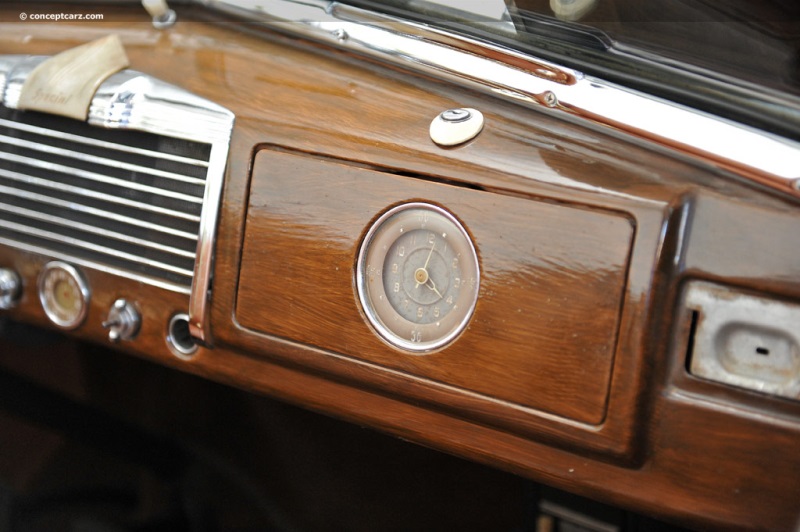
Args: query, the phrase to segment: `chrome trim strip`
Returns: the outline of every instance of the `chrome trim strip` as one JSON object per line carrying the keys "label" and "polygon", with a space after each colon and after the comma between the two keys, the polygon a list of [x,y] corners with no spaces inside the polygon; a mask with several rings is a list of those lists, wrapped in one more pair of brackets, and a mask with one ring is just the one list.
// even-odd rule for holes
{"label": "chrome trim strip", "polygon": [[53,130],[0,118],[0,125],[14,129],[44,136],[66,140],[96,147],[108,149],[165,160],[168,160],[201,167],[208,167],[208,161],[158,152],[109,142]]}
{"label": "chrome trim strip", "polygon": [[104,127],[137,129],[199,142],[211,143],[211,149],[199,233],[193,281],[189,304],[189,327],[193,336],[207,345],[210,341],[207,328],[215,235],[221,199],[222,187],[234,117],[230,111],[175,87],[134,71],[128,70],[113,75],[104,82],[98,90],[90,106],[88,123]]}
{"label": "chrome trim strip", "polygon": [[74,228],[86,232],[122,241],[129,242],[136,245],[191,259],[195,258],[195,253],[186,251],[156,243],[94,226],[20,207],[10,205],[0,201],[0,211],[2,211],[20,215],[27,218],[31,218],[68,228]]}
{"label": "chrome trim strip", "polygon": [[20,98],[22,88],[25,81],[34,68],[48,58],[44,56],[30,56],[16,55],[5,58],[9,62],[3,61],[6,71],[5,84],[0,89],[0,103],[2,103],[7,107],[16,108]]}
{"label": "chrome trim strip", "polygon": [[5,245],[28,252],[51,257],[68,261],[73,264],[79,265],[131,280],[148,284],[160,288],[174,292],[189,295],[191,291],[191,287],[176,284],[128,271],[119,269],[92,261],[83,259],[64,253],[59,252],[0,236],[0,244]]}
{"label": "chrome trim strip", "polygon": [[205,180],[156,169],[97,156],[73,151],[44,144],[10,137],[0,134],[0,143],[9,144],[15,146],[92,163],[109,167],[114,167],[147,174],[190,184],[204,186]]}
{"label": "chrome trim strip", "polygon": [[192,336],[207,344],[210,338],[206,333],[205,327],[207,322],[208,306],[211,297],[210,290],[213,262],[216,229],[222,194],[222,182],[227,162],[227,156],[229,148],[229,140],[215,142],[212,147],[208,172],[208,184],[205,189],[205,195],[203,201],[204,206],[198,235],[197,258],[195,264],[191,295],[189,305],[189,326]]}
{"label": "chrome trim strip", "polygon": [[14,231],[45,239],[66,243],[73,246],[92,251],[121,258],[144,265],[185,276],[191,280],[192,271],[180,268],[167,264],[142,258],[128,253],[98,245],[78,239],[55,233],[34,228],[13,222],[5,221],[2,228]]}
{"label": "chrome trim strip", "polygon": [[100,183],[157,195],[191,203],[202,204],[202,199],[197,197],[173,192],[172,191],[128,181],[56,163],[49,162],[0,151],[0,159],[23,164],[34,167],[49,170]]}
{"label": "chrome trim strip", "polygon": [[[138,130],[165,136],[184,139],[212,145],[208,163],[184,158],[173,159],[165,153],[160,157],[207,167],[202,214],[198,217],[142,205],[132,206],[200,222],[195,263],[189,301],[190,330],[195,338],[209,345],[211,339],[208,333],[209,289],[212,275],[214,240],[219,213],[223,182],[234,119],[234,114],[222,107],[179,88],[133,70],[126,70],[112,75],[101,84],[93,97],[89,110],[88,123],[99,127]],[[15,109],[22,86],[29,72],[45,58],[40,57],[0,55],[0,103]],[[126,202],[119,198],[112,199],[106,194],[69,191],[75,193],[127,205],[134,202]],[[169,286],[169,283],[153,282],[144,277],[129,274],[125,277],[139,278],[158,286]],[[94,143],[76,135],[62,138],[90,144]],[[54,183],[37,179],[39,185],[54,188]],[[122,150],[147,155],[155,155],[151,152],[135,150]],[[192,198],[196,203],[200,203],[199,198]],[[57,189],[66,190],[63,185]],[[24,174],[17,174],[16,179]]]}
{"label": "chrome trim strip", "polygon": [[795,197],[800,199],[800,143],[595,78],[500,46],[417,23],[325,0],[201,0],[208,6],[269,25],[274,30],[288,32],[395,63],[477,88],[485,92],[587,124],[598,126],[606,132],[651,145],[657,145]]}
{"label": "chrome trim strip", "polygon": [[90,105],[88,123],[102,127],[140,130],[205,143],[229,142],[233,118],[232,113],[219,106],[176,87],[133,70],[125,70],[111,76],[100,85]]}
{"label": "chrome trim strip", "polygon": [[70,210],[100,217],[122,223],[156,231],[192,241],[197,241],[197,235],[176,230],[172,228],[121,215],[108,211],[91,207],[73,202],[66,201],[48,196],[26,191],[0,185],[0,194],[9,195],[37,202],[38,203],[44,203],[58,207],[70,209]]}
{"label": "chrome trim strip", "polygon": [[183,219],[194,222],[199,222],[202,217],[130,200],[123,198],[68,185],[0,168],[0,176],[13,180],[31,184],[37,186],[54,190],[58,190],[90,198],[148,211],[176,218]]}

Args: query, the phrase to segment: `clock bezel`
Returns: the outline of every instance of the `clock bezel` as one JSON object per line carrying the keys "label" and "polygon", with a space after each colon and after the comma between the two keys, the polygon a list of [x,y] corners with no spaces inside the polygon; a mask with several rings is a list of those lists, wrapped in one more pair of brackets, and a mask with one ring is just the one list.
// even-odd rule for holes
{"label": "clock bezel", "polygon": [[[476,249],[472,239],[462,223],[450,212],[439,206],[424,202],[411,202],[394,206],[383,213],[371,225],[361,243],[356,264],[356,285],[358,298],[365,317],[378,336],[390,345],[412,354],[428,354],[442,349],[450,345],[464,332],[474,313],[480,289],[480,266]],[[459,248],[462,252],[462,262],[474,280],[467,289],[461,291],[455,302],[462,307],[450,318],[442,318],[449,324],[445,332],[431,340],[415,342],[401,335],[381,318],[381,313],[376,308],[373,297],[385,293],[382,270],[377,281],[372,284],[377,290],[369,288],[368,259],[373,252],[375,241],[380,238],[387,239],[381,233],[395,217],[417,209],[426,210],[456,230],[449,242],[457,240]],[[418,324],[405,319],[392,305],[388,301],[381,306],[391,308],[403,326],[432,328],[428,325]],[[402,235],[390,237],[385,250],[380,254],[381,271],[386,260],[386,252]],[[419,227],[413,225],[407,232],[426,228],[424,224]]]}

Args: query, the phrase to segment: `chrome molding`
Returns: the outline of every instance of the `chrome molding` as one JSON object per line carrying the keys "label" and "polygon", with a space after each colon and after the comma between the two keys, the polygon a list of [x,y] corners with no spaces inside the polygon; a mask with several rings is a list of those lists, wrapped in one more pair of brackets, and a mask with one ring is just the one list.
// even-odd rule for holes
{"label": "chrome molding", "polygon": [[[40,135],[55,137],[93,146],[129,153],[141,155],[194,165],[195,166],[208,167],[208,163],[205,161],[142,149],[110,142],[87,138],[62,132],[55,132],[51,130],[27,124],[12,122],[4,119],[0,119],[0,125],[5,126],[12,127],[19,130],[26,131]],[[0,72],[0,88],[2,85],[2,72]],[[2,93],[0,93],[0,103],[2,103]]]}
{"label": "chrome molding", "polygon": [[157,279],[150,278],[128,271],[102,264],[94,261],[76,258],[73,256],[38,246],[25,243],[12,239],[0,237],[0,245],[5,245],[33,253],[66,261],[74,265],[79,265],[119,277],[146,283],[153,286],[174,292],[181,293],[187,295],[191,294],[190,288]]}
{"label": "chrome molding", "polygon": [[[77,152],[73,151],[44,145],[10,137],[0,134],[0,141],[12,145],[46,152],[51,154],[64,156],[85,161],[109,165],[113,165],[119,168],[133,171],[167,178],[186,183],[200,185],[206,185],[204,180],[198,179],[156,169],[149,168],[142,166]],[[7,122],[7,121],[0,119],[0,122]]]}
{"label": "chrome molding", "polygon": [[28,183],[36,184],[46,188],[58,190],[64,190],[74,194],[84,196],[90,198],[102,199],[114,203],[169,216],[176,218],[194,221],[201,221],[201,217],[190,214],[146,204],[124,198],[71,186],[11,171],[0,169],[0,176],[6,177],[12,180]]}
{"label": "chrome molding", "polygon": [[[105,218],[110,220],[119,221],[166,234],[172,235],[192,241],[196,239],[196,235],[140,220],[109,212],[80,204],[74,202],[61,200],[57,198],[53,198],[26,191],[21,191],[13,188],[0,185],[0,193],[3,193],[14,196],[31,199],[40,203],[44,203],[60,207],[69,208],[75,211],[82,212]],[[0,176],[4,176],[4,172],[0,171]]]}
{"label": "chrome molding", "polygon": [[[192,335],[202,342],[209,342],[207,331],[209,289],[212,272],[214,241],[234,115],[226,109],[179,88],[132,70],[126,70],[112,75],[101,84],[91,101],[87,123],[104,128],[137,130],[165,136],[211,144],[209,162],[179,156],[157,153],[138,148],[65,134],[59,137],[119,151],[156,157],[207,168],[205,182],[150,169],[127,168],[189,183],[205,184],[202,211],[193,271],[171,268],[175,272],[192,278],[189,301],[189,322]],[[0,103],[9,108],[17,108],[22,87],[29,73],[47,57],[36,56],[0,56]],[[63,256],[48,250],[1,238],[1,243],[49,255],[177,292],[186,293],[185,287],[73,257]],[[154,207],[100,193],[75,189],[69,192],[89,197],[102,195],[105,200],[182,218],[198,220],[194,215]],[[45,168],[58,166],[57,170],[70,172],[82,178],[114,183],[113,178],[26,158],[26,163]],[[13,172],[2,172],[7,178],[27,182],[36,181],[39,186],[65,188],[59,184]],[[15,122],[14,126],[37,134],[54,135],[49,130]],[[199,203],[199,199],[172,192],[170,198]],[[141,185],[134,185],[142,191],[163,195],[164,191]],[[173,231],[176,236],[195,238],[178,231]],[[91,207],[77,205],[78,210],[89,211]],[[55,154],[76,157],[75,153],[63,154],[54,149]]]}
{"label": "chrome molding", "polygon": [[396,63],[469,86],[491,94],[599,127],[609,133],[681,154],[800,199],[800,143],[595,78],[500,46],[417,23],[326,0],[199,0],[210,7],[265,24],[273,30],[288,32]]}
{"label": "chrome molding", "polygon": [[183,269],[157,261],[142,258],[135,255],[102,246],[76,238],[66,237],[52,232],[30,227],[12,222],[4,221],[4,227],[24,233],[50,240],[62,241],[84,249],[109,253],[113,253],[119,256],[141,264],[152,266],[184,276],[188,278],[192,277],[192,271]]}
{"label": "chrome molding", "polygon": [[47,170],[52,170],[70,174],[85,179],[107,184],[126,186],[131,189],[180,200],[192,203],[202,204],[204,200],[192,196],[164,190],[159,188],[128,182],[115,178],[106,176],[92,172],[78,169],[67,166],[18,155],[8,156],[5,154],[0,154],[0,159],[15,162],[23,162],[28,165]]}
{"label": "chrome molding", "polygon": [[[26,217],[66,227],[73,228],[86,232],[103,236],[118,240],[130,242],[141,246],[188,258],[195,258],[195,253],[164,245],[106,229],[92,225],[82,223],[20,207],[6,204],[0,201],[0,211],[13,212],[21,214]],[[139,262],[142,260],[138,257],[132,260]],[[151,264],[156,264],[151,261],[147,261]],[[191,277],[191,271],[187,274]],[[184,270],[178,270],[180,273]]]}

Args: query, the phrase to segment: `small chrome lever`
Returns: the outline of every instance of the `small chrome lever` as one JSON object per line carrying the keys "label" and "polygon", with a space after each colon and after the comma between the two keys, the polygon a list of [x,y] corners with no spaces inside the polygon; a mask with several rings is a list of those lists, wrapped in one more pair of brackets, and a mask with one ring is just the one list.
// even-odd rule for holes
{"label": "small chrome lever", "polygon": [[142,5],[152,17],[152,24],[157,29],[165,29],[174,25],[177,19],[177,16],[174,10],[170,9],[166,0],[142,0]]}
{"label": "small chrome lever", "polygon": [[109,311],[107,320],[102,323],[103,327],[109,330],[108,336],[109,340],[115,343],[122,340],[126,341],[134,339],[139,331],[141,323],[141,317],[135,306],[127,300],[121,298],[116,300]]}

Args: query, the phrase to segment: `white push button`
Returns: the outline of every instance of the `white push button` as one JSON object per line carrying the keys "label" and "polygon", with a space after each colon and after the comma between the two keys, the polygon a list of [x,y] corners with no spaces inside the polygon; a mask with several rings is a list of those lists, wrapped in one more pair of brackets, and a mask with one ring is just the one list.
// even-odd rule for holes
{"label": "white push button", "polygon": [[475,109],[469,108],[456,108],[447,110],[439,114],[432,122],[430,126],[430,137],[437,145],[444,146],[453,146],[461,144],[473,139],[479,134],[484,125],[484,118],[481,112]]}

